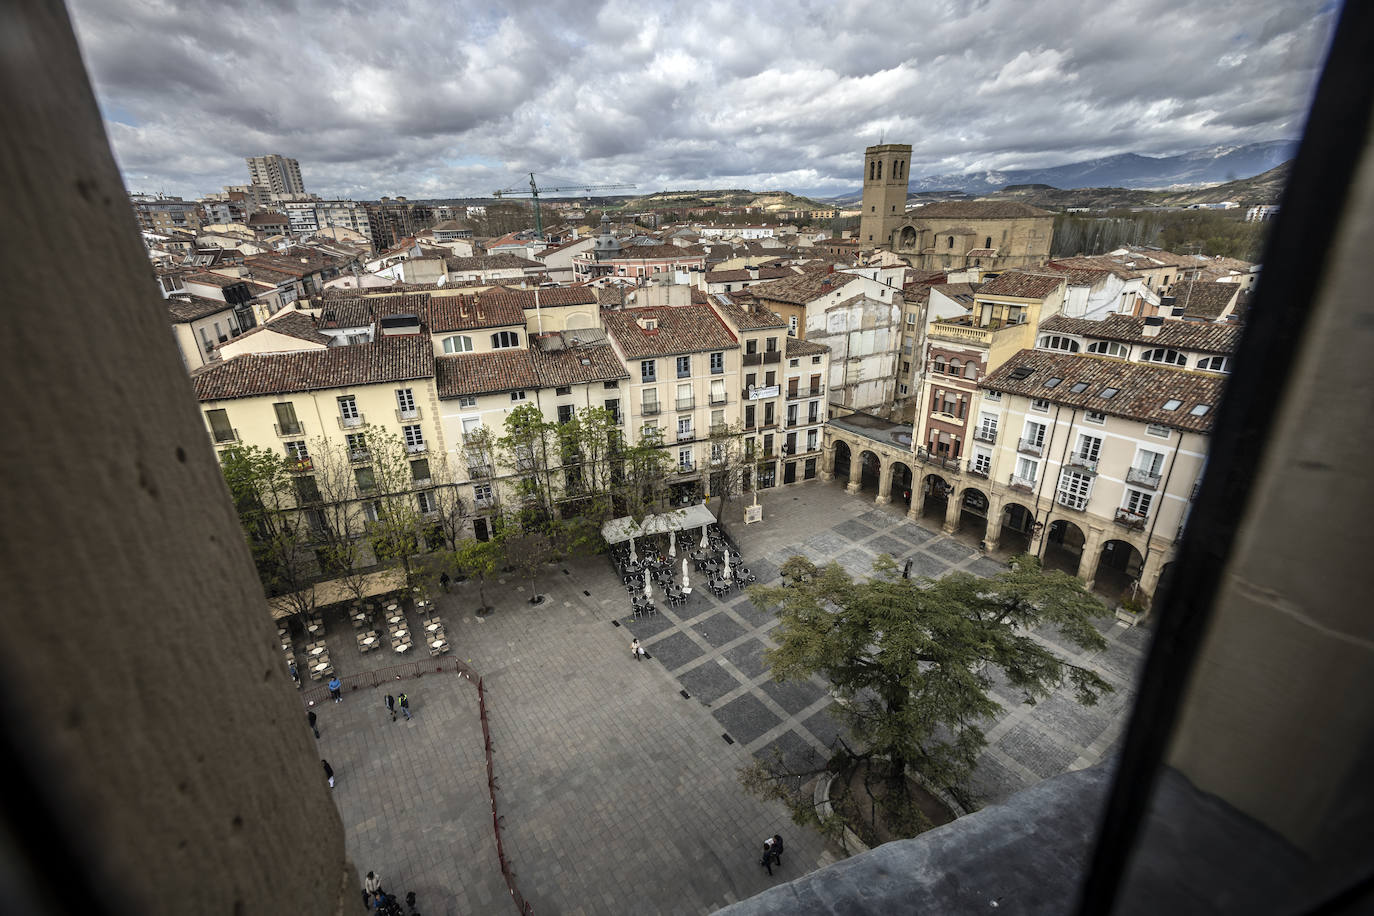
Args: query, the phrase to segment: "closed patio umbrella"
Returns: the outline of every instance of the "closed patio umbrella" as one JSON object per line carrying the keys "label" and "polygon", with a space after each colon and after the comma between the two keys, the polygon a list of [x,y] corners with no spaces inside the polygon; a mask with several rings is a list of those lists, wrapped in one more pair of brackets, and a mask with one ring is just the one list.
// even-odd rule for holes
{"label": "closed patio umbrella", "polygon": [[635,549],[634,538],[630,536],[629,540],[630,550],[630,560],[633,564],[639,560]]}
{"label": "closed patio umbrella", "polygon": [[723,562],[722,569],[722,578],[727,581],[731,580],[732,576],[731,566],[729,552],[724,550],[722,553]]}
{"label": "closed patio umbrella", "polygon": [[706,525],[702,525],[701,528],[702,533],[699,547],[703,549],[707,548],[709,545]]}
{"label": "closed patio umbrella", "polygon": [[684,557],[682,565],[682,588],[685,590],[690,587],[688,559]]}
{"label": "closed patio umbrella", "polygon": [[675,531],[669,531],[670,540],[668,554],[671,557],[676,557],[677,553],[676,550]]}

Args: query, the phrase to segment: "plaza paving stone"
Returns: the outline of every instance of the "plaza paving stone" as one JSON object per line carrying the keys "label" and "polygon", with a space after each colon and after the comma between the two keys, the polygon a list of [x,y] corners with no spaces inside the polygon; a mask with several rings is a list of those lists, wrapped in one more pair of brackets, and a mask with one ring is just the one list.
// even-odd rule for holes
{"label": "plaza paving stone", "polygon": [[747,677],[752,679],[761,675],[769,670],[768,665],[763,656],[766,646],[760,639],[754,638],[740,643],[724,652],[723,656]]}
{"label": "plaza paving stone", "polygon": [[911,552],[911,545],[900,539],[888,534],[884,534],[866,541],[864,546],[875,554],[885,553],[896,559],[901,559]]}
{"label": "plaza paving stone", "polygon": [[720,707],[713,709],[712,714],[725,728],[728,734],[737,742],[744,744],[750,743],[781,722],[781,718],[773,712],[755,694],[749,693],[741,696]]}
{"label": "plaza paving stone", "polygon": [[816,768],[824,764],[826,757],[795,730],[788,730],[755,752],[755,756],[762,760],[770,760],[775,752],[781,755],[783,765],[792,771],[804,771]]}
{"label": "plaza paving stone", "polygon": [[[787,879],[808,873],[843,855],[812,831],[793,826],[783,806],[745,794],[736,773],[750,758],[776,747],[791,755],[830,745],[841,730],[820,685],[775,684],[760,657],[777,618],[733,590],[721,600],[699,588],[684,607],[661,608],[657,617],[633,619],[628,595],[605,559],[593,556],[552,568],[534,587],[551,598],[537,609],[524,602],[526,584],[513,577],[486,586],[495,614],[480,620],[471,614],[478,602],[475,584],[461,583],[438,601],[455,653],[486,677],[506,852],[536,913],[708,913],[772,885],[753,855],[759,838],[780,831],[788,837]],[[501,912],[511,905],[496,863],[475,686],[452,673],[404,681],[416,718],[393,724],[370,688],[321,710],[320,753],[335,766],[349,855],[362,871],[378,869],[392,889],[415,890],[424,914]],[[724,520],[760,583],[776,582],[779,565],[800,548],[818,562],[863,560],[863,575],[874,554],[902,543],[916,575],[937,576],[956,568],[989,575],[1004,568],[1000,560],[938,535],[940,518],[911,523],[900,506],[874,507],[870,497],[818,482],[760,493],[764,522],[745,526],[735,505]],[[1123,688],[1086,711],[1063,689],[1031,707],[1012,697],[1002,715],[984,727],[989,741],[969,787],[981,803],[996,802],[1046,776],[1093,763],[1118,744],[1133,692],[1129,688],[1149,634],[1104,621],[1099,626],[1110,644],[1103,652],[1071,655]],[[341,676],[398,664],[398,657],[383,651],[360,657],[346,622],[332,621],[325,638]],[[629,639],[640,635],[653,659],[638,664],[629,657]]]}
{"label": "plaza paving stone", "polygon": [[744,628],[726,613],[720,612],[696,621],[691,626],[692,630],[699,634],[704,640],[714,648],[721,648],[737,639],[746,632]]}

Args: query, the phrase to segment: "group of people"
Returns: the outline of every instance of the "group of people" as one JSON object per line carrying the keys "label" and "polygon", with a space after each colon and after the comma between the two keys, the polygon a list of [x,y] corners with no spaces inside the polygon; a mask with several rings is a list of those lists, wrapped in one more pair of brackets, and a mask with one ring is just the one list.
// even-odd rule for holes
{"label": "group of people", "polygon": [[385,695],[384,703],[387,709],[391,714],[392,721],[396,722],[398,701],[400,712],[404,715],[405,719],[410,720],[411,716],[408,695],[403,692],[399,694],[399,698],[394,697],[389,693]]}
{"label": "group of people", "polygon": [[[404,916],[399,903],[393,895],[386,893],[382,887],[380,876],[370,870],[364,880],[362,897],[365,908],[370,912],[386,916]],[[415,911],[415,895],[413,891],[406,893],[406,904],[413,916],[419,916]]]}
{"label": "group of people", "polygon": [[780,834],[775,834],[771,837],[766,839],[763,844],[763,853],[760,863],[767,871],[770,876],[773,874],[772,869],[773,865],[781,866],[781,856],[784,850],[783,840]]}

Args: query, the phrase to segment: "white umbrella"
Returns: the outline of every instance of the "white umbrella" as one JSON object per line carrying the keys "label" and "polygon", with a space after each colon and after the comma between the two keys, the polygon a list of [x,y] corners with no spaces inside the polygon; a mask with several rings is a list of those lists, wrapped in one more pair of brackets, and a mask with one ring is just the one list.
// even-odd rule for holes
{"label": "white umbrella", "polygon": [[722,554],[723,559],[722,574],[722,578],[728,582],[732,577],[729,551],[723,551]]}
{"label": "white umbrella", "polygon": [[633,564],[638,561],[638,559],[635,549],[633,536],[629,538],[630,550],[630,560]]}
{"label": "white umbrella", "polygon": [[708,547],[707,527],[704,524],[701,528],[702,532],[701,538],[699,546],[703,549]]}
{"label": "white umbrella", "polygon": [[645,575],[645,597],[646,601],[651,603],[653,599],[652,580],[651,576],[646,570]]}
{"label": "white umbrella", "polygon": [[688,559],[684,557],[682,565],[682,588],[685,590],[690,587],[689,576],[689,566]]}
{"label": "white umbrella", "polygon": [[676,550],[675,531],[670,531],[670,542],[668,552],[669,557],[676,557],[677,553]]}

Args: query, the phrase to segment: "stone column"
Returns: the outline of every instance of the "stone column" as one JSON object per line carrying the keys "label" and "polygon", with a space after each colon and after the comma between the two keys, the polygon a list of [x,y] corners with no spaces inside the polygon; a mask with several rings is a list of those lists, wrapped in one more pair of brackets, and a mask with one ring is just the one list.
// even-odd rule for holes
{"label": "stone column", "polygon": [[851,456],[849,481],[846,488],[847,493],[857,493],[861,489],[862,471],[863,464],[861,455],[863,454],[856,449],[851,449]]}
{"label": "stone column", "polygon": [[943,531],[949,535],[954,534],[957,528],[961,512],[962,499],[956,488],[950,491],[948,497]]}
{"label": "stone column", "polygon": [[987,519],[983,541],[984,549],[990,553],[996,550],[1000,539],[1002,499],[995,491],[989,491],[988,496]]}
{"label": "stone column", "polygon": [[1104,529],[1096,528],[1089,528],[1086,533],[1084,546],[1080,558],[1077,575],[1085,584],[1085,588],[1091,590],[1094,585],[1095,573],[1100,555],[1102,545],[1108,538]]}
{"label": "stone column", "polygon": [[875,499],[875,503],[879,505],[884,505],[890,503],[891,499],[891,490],[893,471],[893,462],[890,460],[880,468],[878,493]]}
{"label": "stone column", "polygon": [[1169,560],[1172,551],[1168,548],[1152,550],[1145,562],[1140,579],[1139,593],[1143,595],[1152,595],[1157,587],[1163,568]]}
{"label": "stone column", "polygon": [[822,454],[819,477],[822,481],[829,482],[834,478],[833,469],[835,458],[835,446],[832,444],[825,448]]}

